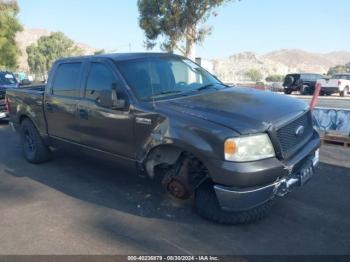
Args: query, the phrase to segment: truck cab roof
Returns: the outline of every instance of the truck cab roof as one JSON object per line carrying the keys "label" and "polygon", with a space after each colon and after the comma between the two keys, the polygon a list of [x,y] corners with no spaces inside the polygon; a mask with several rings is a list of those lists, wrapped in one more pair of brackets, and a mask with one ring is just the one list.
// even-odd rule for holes
{"label": "truck cab roof", "polygon": [[114,53],[108,54],[96,55],[82,56],[70,57],[59,59],[55,62],[75,61],[76,60],[82,61],[80,60],[87,60],[93,58],[107,58],[116,61],[120,61],[131,60],[150,57],[159,57],[176,56],[180,56],[175,54],[169,53],[165,53],[157,52],[159,53],[153,52],[141,52],[139,53]]}

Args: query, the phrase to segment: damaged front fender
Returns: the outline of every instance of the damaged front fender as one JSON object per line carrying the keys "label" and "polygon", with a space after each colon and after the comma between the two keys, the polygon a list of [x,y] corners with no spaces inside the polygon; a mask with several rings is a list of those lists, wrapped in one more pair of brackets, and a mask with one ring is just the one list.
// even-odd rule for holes
{"label": "damaged front fender", "polygon": [[135,121],[136,154],[136,158],[139,170],[146,174],[153,179],[154,175],[154,167],[163,163],[172,165],[178,159],[182,152],[187,152],[199,159],[203,164],[209,158],[215,158],[220,159],[223,154],[223,145],[224,141],[228,135],[232,136],[233,131],[225,128],[219,127],[217,125],[189,115],[182,114],[179,117],[176,112],[167,112],[173,114],[171,118],[161,114],[152,113],[148,114],[143,112],[135,115],[135,119],[150,119],[146,121]]}

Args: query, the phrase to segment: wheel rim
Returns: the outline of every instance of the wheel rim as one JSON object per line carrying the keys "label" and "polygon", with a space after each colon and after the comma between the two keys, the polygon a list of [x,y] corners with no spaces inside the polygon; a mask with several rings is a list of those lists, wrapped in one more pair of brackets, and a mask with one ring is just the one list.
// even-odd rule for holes
{"label": "wheel rim", "polygon": [[31,133],[27,128],[24,133],[24,148],[26,153],[29,154],[33,154],[35,152],[36,148],[34,140]]}

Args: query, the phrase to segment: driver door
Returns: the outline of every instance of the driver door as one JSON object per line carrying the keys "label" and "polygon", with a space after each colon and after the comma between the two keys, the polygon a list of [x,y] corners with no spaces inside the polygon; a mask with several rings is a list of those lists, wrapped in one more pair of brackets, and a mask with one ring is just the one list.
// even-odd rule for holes
{"label": "driver door", "polygon": [[[116,93],[117,99],[123,98],[127,102],[127,97],[121,88],[119,79],[112,64],[106,61],[100,60],[90,61],[87,71],[83,94],[83,98],[78,106],[78,113],[80,121],[81,141],[83,145],[122,157],[134,158],[134,146],[133,123],[132,115],[127,107],[119,109],[113,109],[112,102],[113,97],[112,90],[116,88]],[[107,99],[111,99],[110,103]]]}

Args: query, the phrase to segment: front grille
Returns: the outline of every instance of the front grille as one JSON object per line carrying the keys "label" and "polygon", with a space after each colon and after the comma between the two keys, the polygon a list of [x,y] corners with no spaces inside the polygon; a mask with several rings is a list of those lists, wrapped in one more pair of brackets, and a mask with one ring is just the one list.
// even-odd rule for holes
{"label": "front grille", "polygon": [[[277,137],[279,141],[280,148],[281,154],[285,157],[301,147],[309,140],[313,133],[313,128],[312,121],[311,112],[308,112],[300,117],[284,126],[277,130]],[[299,126],[304,126],[304,133],[297,135],[296,132]]]}

